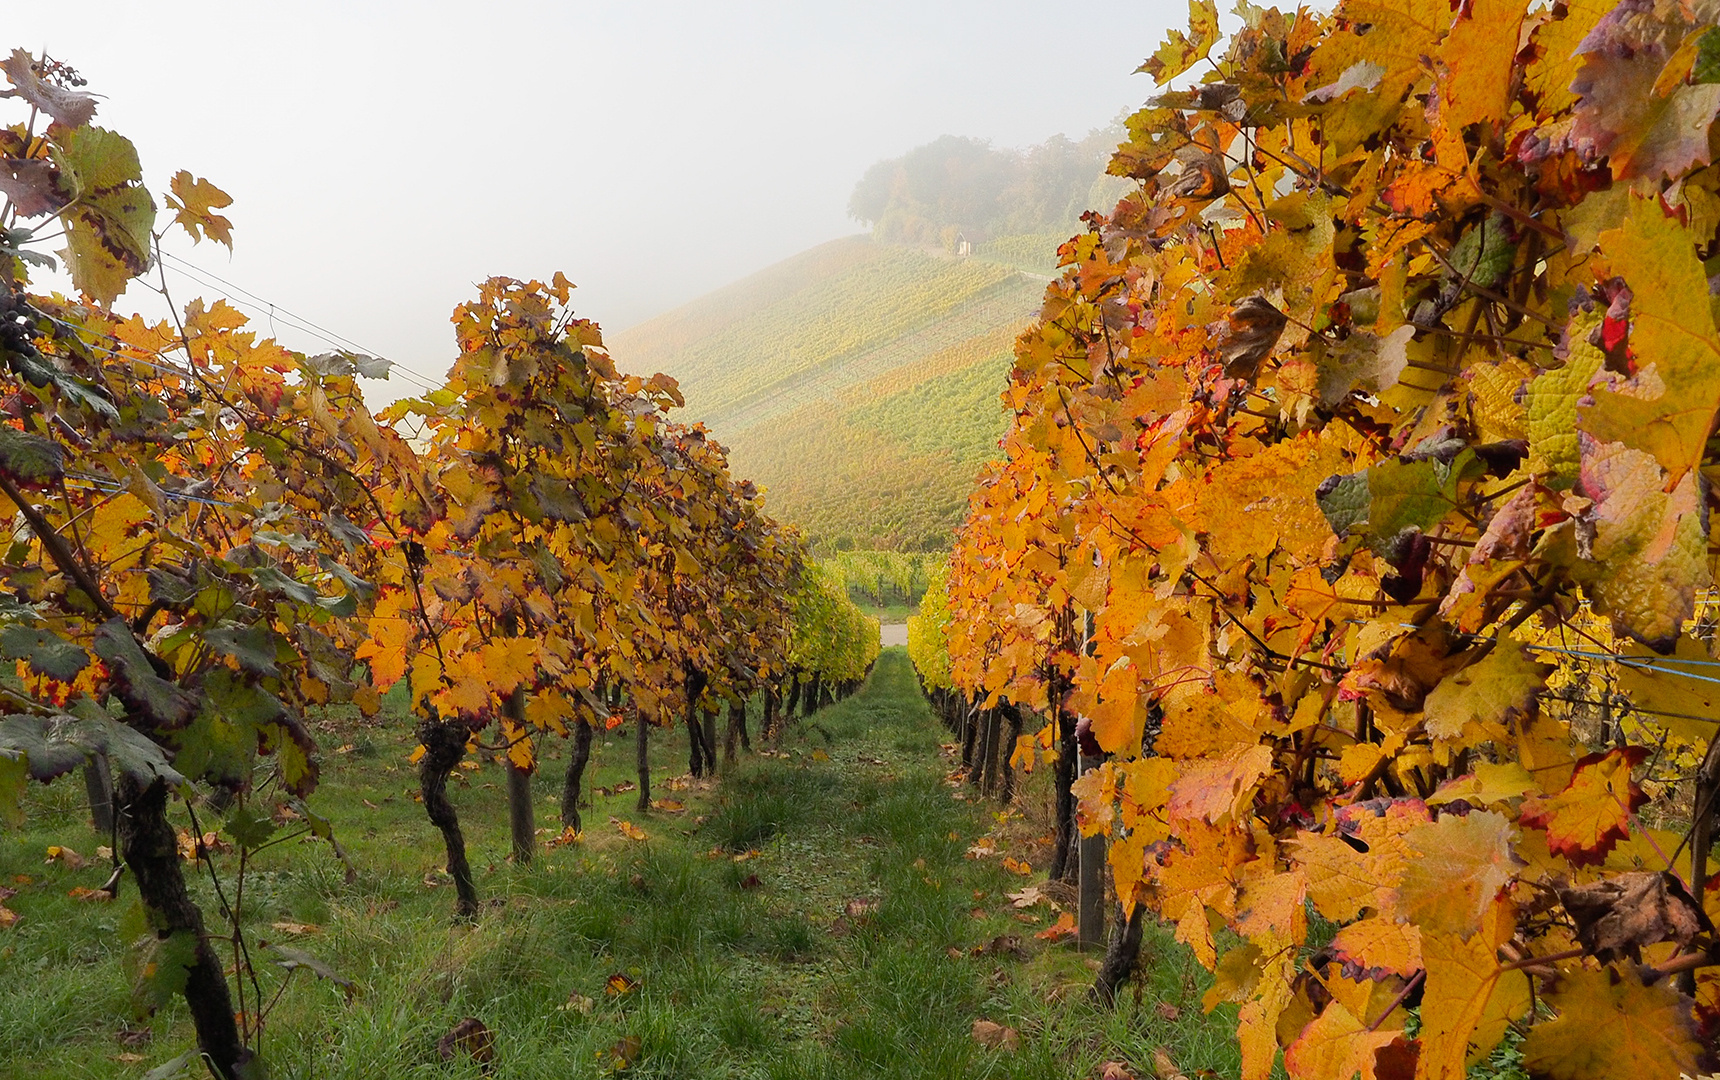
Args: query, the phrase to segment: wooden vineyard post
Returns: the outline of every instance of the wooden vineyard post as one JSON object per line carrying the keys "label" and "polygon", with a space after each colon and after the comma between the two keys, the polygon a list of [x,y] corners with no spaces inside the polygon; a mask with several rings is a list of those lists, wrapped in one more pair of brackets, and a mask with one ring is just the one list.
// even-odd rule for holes
{"label": "wooden vineyard post", "polygon": [[[1107,837],[1103,833],[1088,837],[1080,837],[1078,845],[1078,925],[1077,943],[1081,951],[1103,945],[1105,931],[1104,872]],[[1090,756],[1084,753],[1079,757],[1079,774],[1083,775],[1102,764],[1103,756]]]}

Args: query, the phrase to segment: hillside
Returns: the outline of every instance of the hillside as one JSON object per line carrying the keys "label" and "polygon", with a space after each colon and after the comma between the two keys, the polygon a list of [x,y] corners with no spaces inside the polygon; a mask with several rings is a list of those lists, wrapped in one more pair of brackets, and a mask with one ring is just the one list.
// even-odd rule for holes
{"label": "hillside", "polygon": [[630,372],[665,371],[678,379],[687,401],[687,419],[704,421],[729,448],[735,470],[764,486],[774,513],[798,524],[823,548],[945,548],[977,468],[995,453],[1005,422],[997,399],[1015,335],[1037,309],[1056,243],[1038,237],[984,244],[966,259],[856,236],[826,243],[634,328],[609,336],[617,361]]}

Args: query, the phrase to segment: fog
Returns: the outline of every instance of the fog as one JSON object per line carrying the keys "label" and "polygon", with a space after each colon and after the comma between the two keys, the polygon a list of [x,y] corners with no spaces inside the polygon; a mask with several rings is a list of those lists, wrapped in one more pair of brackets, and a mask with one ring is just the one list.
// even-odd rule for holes
{"label": "fog", "polygon": [[[172,259],[166,280],[176,301],[228,292],[287,345],[321,352],[330,347],[285,312],[437,381],[453,353],[448,313],[486,275],[547,276],[560,268],[579,285],[576,307],[615,331],[815,244],[860,230],[845,210],[855,182],[872,163],[949,133],[1016,147],[1103,126],[1153,92],[1149,78],[1130,73],[1187,10],[1181,3],[1099,3],[1077,7],[1007,0],[937,3],[423,3],[67,2],[8,3],[1,48],[43,51],[76,67],[103,98],[96,121],[133,139],[157,199],[174,171],[185,168],[231,193],[236,251],[174,235],[167,251],[210,274],[197,283]],[[115,307],[156,311],[154,295],[135,284]],[[398,379],[376,396],[381,401],[415,389]],[[13,102],[0,102],[5,123],[23,119]]]}

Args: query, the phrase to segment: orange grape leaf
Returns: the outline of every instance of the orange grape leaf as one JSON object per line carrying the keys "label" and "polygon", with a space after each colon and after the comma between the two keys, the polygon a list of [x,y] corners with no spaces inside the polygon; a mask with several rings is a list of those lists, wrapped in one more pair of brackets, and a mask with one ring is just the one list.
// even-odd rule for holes
{"label": "orange grape leaf", "polygon": [[1030,876],[1033,872],[1032,866],[1024,860],[1018,860],[1011,857],[1005,857],[1001,863],[1002,867],[1008,871],[1023,876]]}
{"label": "orange grape leaf", "polygon": [[1515,832],[1506,816],[1492,811],[1475,811],[1463,816],[1447,814],[1404,835],[1413,855],[1407,862],[1398,891],[1398,908],[1418,925],[1423,933],[1450,934],[1465,937],[1474,933],[1501,890],[1511,881],[1518,863],[1511,847]]}
{"label": "orange grape leaf", "polygon": [[1369,917],[1341,928],[1330,945],[1347,972],[1354,972],[1355,976],[1379,979],[1391,973],[1407,978],[1423,968],[1420,930],[1413,924],[1380,917]]}
{"label": "orange grape leaf", "polygon": [[1077,928],[1073,915],[1064,911],[1052,925],[1034,935],[1038,939],[1054,942],[1073,935],[1077,933]]}
{"label": "orange grape leaf", "polygon": [[685,806],[682,802],[671,799],[652,800],[651,806],[655,809],[670,813],[685,813]]}
{"label": "orange grape leaf", "polygon": [[1373,1080],[1375,1052],[1398,1037],[1399,1031],[1386,1027],[1370,1032],[1366,1018],[1358,1018],[1342,1003],[1335,1001],[1327,1006],[1315,1020],[1304,1027],[1298,1037],[1284,1051],[1285,1073],[1299,1080],[1335,1080],[1360,1075],[1366,1080]]}
{"label": "orange grape leaf", "polygon": [[1696,1030],[1689,1000],[1678,993],[1667,979],[1647,987],[1637,978],[1608,968],[1600,970],[1580,969],[1564,972],[1544,999],[1559,1013],[1556,1019],[1533,1026],[1522,1045],[1524,1064],[1532,1074],[1559,1080],[1599,1080],[1616,1077],[1670,1077],[1702,1075],[1705,1055]]}
{"label": "orange grape leaf", "polygon": [[1172,820],[1201,819],[1214,824],[1227,816],[1239,820],[1252,803],[1255,790],[1273,766],[1272,748],[1259,744],[1234,748],[1224,756],[1200,761],[1170,785],[1169,815]]}
{"label": "orange grape leaf", "polygon": [[630,822],[612,816],[611,822],[624,837],[636,841],[646,841],[649,837],[646,831]]}
{"label": "orange grape leaf", "polygon": [[1527,8],[1525,0],[1474,0],[1467,16],[1456,19],[1440,48],[1447,75],[1441,82],[1440,120],[1454,132],[1485,119],[1501,122],[1507,117],[1513,62],[1518,49],[1520,28]]}
{"label": "orange grape leaf", "polygon": [[1469,724],[1487,726],[1499,724],[1530,708],[1554,667],[1531,660],[1525,649],[1515,641],[1503,639],[1481,660],[1444,678],[1428,695],[1424,703],[1424,722],[1427,733],[1437,739],[1459,739]]}
{"label": "orange grape leaf", "polygon": [[1523,825],[1546,830],[1549,850],[1579,865],[1599,864],[1618,841],[1627,837],[1633,812],[1647,800],[1647,795],[1631,779],[1630,770],[1649,756],[1647,747],[1633,746],[1580,758],[1568,786],[1558,794],[1525,800],[1518,818]]}
{"label": "orange grape leaf", "polygon": [[1156,52],[1136,70],[1151,75],[1157,84],[1161,86],[1187,71],[1207,55],[1219,39],[1219,23],[1215,0],[1189,0],[1189,33],[1174,29],[1167,31],[1165,40]]}
{"label": "orange grape leaf", "polygon": [[1307,876],[1309,897],[1324,917],[1339,922],[1356,919],[1364,908],[1385,911],[1391,909],[1411,851],[1403,834],[1429,819],[1426,809],[1417,802],[1405,801],[1391,805],[1383,816],[1362,818],[1353,836],[1365,851],[1339,837],[1303,831],[1294,839],[1293,856]]}
{"label": "orange grape leaf", "polygon": [[175,224],[182,226],[198,243],[205,236],[232,249],[231,220],[213,211],[230,206],[233,200],[229,195],[205,179],[195,178],[187,171],[181,170],[172,177],[166,201],[169,208],[176,211]]}

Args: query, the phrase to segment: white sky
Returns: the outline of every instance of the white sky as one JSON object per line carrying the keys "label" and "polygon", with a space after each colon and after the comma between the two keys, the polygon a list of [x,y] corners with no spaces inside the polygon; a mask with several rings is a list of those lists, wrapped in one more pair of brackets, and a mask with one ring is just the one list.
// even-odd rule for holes
{"label": "white sky", "polygon": [[[852,186],[867,166],[947,133],[990,138],[997,146],[1026,146],[1059,132],[1078,137],[1153,93],[1149,77],[1129,74],[1187,14],[1182,0],[1065,4],[1008,0],[805,2],[410,3],[224,0],[7,3],[0,49],[24,48],[72,63],[104,98],[95,121],[133,139],[157,199],[177,168],[208,178],[234,196],[235,250],[174,240],[167,250],[437,381],[454,353],[448,314],[483,276],[546,277],[559,268],[578,284],[579,312],[617,331],[820,242],[859,230],[844,211]],[[275,320],[283,343],[317,352],[328,346]],[[169,275],[177,301],[215,291]],[[136,285],[116,306],[145,307],[151,297]],[[396,380],[377,400],[413,391]],[[0,122],[16,122],[11,102],[0,102]]]}

